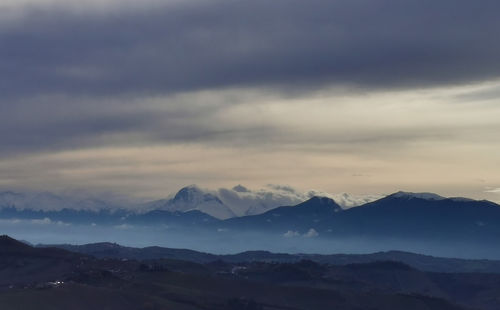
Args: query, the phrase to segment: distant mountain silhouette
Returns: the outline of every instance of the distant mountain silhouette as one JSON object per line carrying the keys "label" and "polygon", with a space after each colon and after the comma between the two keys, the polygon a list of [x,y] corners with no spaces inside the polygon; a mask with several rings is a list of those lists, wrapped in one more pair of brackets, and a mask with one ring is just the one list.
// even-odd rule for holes
{"label": "distant mountain silhouette", "polygon": [[339,213],[343,211],[341,207],[332,199],[324,197],[314,197],[306,201],[295,206],[291,206],[281,207],[271,210],[259,215],[234,218],[224,221],[221,226],[233,229],[240,229],[260,231],[272,230],[276,231],[299,230],[306,231],[311,228],[317,227],[322,222],[328,222]]}
{"label": "distant mountain silhouette", "polygon": [[500,238],[500,206],[488,201],[479,201],[461,198],[444,198],[434,194],[424,193],[419,194],[399,192],[373,202],[357,207],[344,210],[331,199],[316,197],[296,206],[284,207],[277,208],[260,215],[235,218],[224,221],[223,226],[229,229],[239,230],[271,231],[284,233],[289,230],[304,233],[313,228],[322,237],[362,236],[375,237],[389,237],[427,239],[448,241],[453,240],[464,242],[492,242]]}
{"label": "distant mountain silhouette", "polygon": [[493,241],[500,237],[500,206],[488,201],[478,201],[460,198],[444,198],[434,195],[405,193],[399,192],[376,201],[342,212],[331,224],[330,228],[334,233],[351,234],[360,234],[405,237],[411,237],[447,240],[452,239],[466,241],[478,240],[485,241]]}
{"label": "distant mountain silhouette", "polygon": [[230,263],[255,262],[265,262],[294,263],[306,259],[322,264],[344,265],[355,264],[364,264],[385,261],[394,261],[401,262],[421,271],[456,273],[468,273],[475,272],[500,274],[500,260],[490,260],[464,259],[437,257],[398,251],[379,252],[370,254],[330,254],[326,255],[316,254],[298,254],[274,253],[267,251],[248,251],[236,254],[218,255],[185,249],[177,249],[154,246],[150,247],[138,248],[122,246],[115,243],[105,242],[81,245],[70,245],[66,244],[56,245],[38,245],[38,247],[56,247],[69,251],[93,256],[97,258],[132,259],[143,260],[166,259],[173,259],[201,263],[209,263],[219,261]]}
{"label": "distant mountain silhouette", "polygon": [[[431,193],[418,193],[398,192],[381,199],[353,208],[344,209],[332,199],[324,197],[314,197],[297,205],[279,207],[261,214],[238,217],[221,220],[196,209],[192,209],[181,211],[157,209],[146,212],[135,212],[128,210],[82,210],[64,209],[57,211],[46,211],[5,207],[0,210],[0,218],[28,220],[37,219],[50,224],[66,223],[73,224],[109,226],[129,225],[149,227],[160,226],[187,237],[203,234],[209,241],[211,236],[218,240],[230,237],[232,242],[245,242],[243,233],[251,232],[265,238],[267,233],[271,242],[279,242],[280,238],[294,238],[301,237],[340,242],[351,240],[359,241],[362,246],[375,245],[370,251],[398,250],[445,255],[451,252],[454,257],[461,254],[456,252],[461,248],[467,249],[463,254],[472,253],[474,257],[493,258],[500,258],[500,249],[496,245],[500,237],[500,205],[484,200],[479,201],[463,198],[447,198]],[[210,202],[219,206],[221,201],[214,196],[208,195],[194,187],[179,192],[172,200],[178,203]],[[230,232],[225,234],[219,232]]]}

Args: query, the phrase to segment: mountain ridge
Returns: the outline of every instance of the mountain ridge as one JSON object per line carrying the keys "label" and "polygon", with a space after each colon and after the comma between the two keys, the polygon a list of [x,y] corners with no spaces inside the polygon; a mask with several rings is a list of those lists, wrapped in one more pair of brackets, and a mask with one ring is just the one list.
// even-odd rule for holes
{"label": "mountain ridge", "polygon": [[305,201],[314,196],[322,196],[332,198],[344,208],[357,206],[381,197],[380,195],[364,196],[355,196],[344,193],[335,195],[311,190],[303,193],[287,186],[269,185],[257,191],[253,191],[241,185],[237,185],[230,189],[221,188],[216,190],[208,190],[202,189],[196,185],[190,185],[182,188],[173,195],[166,198],[143,202],[125,201],[102,198],[60,195],[48,192],[26,193],[7,191],[0,192],[0,210],[11,208],[21,211],[38,212],[60,211],[65,209],[92,212],[99,212],[103,210],[111,212],[129,212],[144,213],[154,210],[185,211],[198,210],[220,219],[261,214],[278,207],[298,204]]}
{"label": "mountain ridge", "polygon": [[199,263],[210,263],[220,261],[231,263],[252,262],[263,261],[261,262],[292,263],[306,259],[322,264],[342,265],[371,263],[383,261],[396,261],[404,263],[419,270],[433,272],[458,273],[493,273],[500,274],[500,260],[476,259],[464,259],[448,257],[440,257],[395,250],[361,254],[311,254],[299,253],[295,254],[285,253],[277,253],[261,250],[246,251],[233,254],[224,254],[220,255],[186,249],[151,246],[139,248],[124,246],[115,243],[102,242],[80,245],[61,244],[51,245],[38,244],[37,247],[55,247],[70,251],[93,256],[98,258],[133,259],[143,260],[162,259],[173,259],[184,260]]}

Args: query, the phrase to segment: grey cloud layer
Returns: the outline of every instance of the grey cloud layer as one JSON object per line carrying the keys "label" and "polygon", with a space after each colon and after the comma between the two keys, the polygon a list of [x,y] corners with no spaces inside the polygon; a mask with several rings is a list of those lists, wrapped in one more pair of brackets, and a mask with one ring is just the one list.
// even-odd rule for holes
{"label": "grey cloud layer", "polygon": [[417,124],[408,124],[395,130],[391,127],[375,125],[368,130],[359,120],[354,123],[360,125],[345,130],[342,125],[329,125],[328,119],[316,120],[314,115],[308,115],[307,109],[300,115],[293,113],[288,116],[274,112],[271,116],[265,109],[255,111],[250,108],[253,101],[266,100],[256,93],[254,99],[236,103],[241,106],[241,111],[232,113],[230,108],[236,101],[229,100],[222,92],[216,95],[222,104],[216,104],[206,100],[206,94],[200,93],[179,98],[167,97],[158,99],[159,103],[150,98],[144,98],[140,103],[124,99],[82,99],[68,96],[20,101],[13,105],[4,105],[0,119],[0,140],[2,144],[0,156],[43,151],[53,151],[86,147],[139,146],[154,144],[185,143],[202,143],[216,147],[221,146],[229,146],[241,148],[258,146],[261,151],[271,148],[275,150],[290,151],[304,149],[317,152],[330,152],[333,146],[337,152],[355,152],[370,149],[370,153],[391,150],[394,145],[402,146],[415,141],[437,141],[445,138],[449,140],[461,134],[463,130],[444,125],[428,125],[423,129]]}
{"label": "grey cloud layer", "polygon": [[[27,9],[23,18],[0,21],[0,154],[107,145],[115,143],[134,144],[158,142],[206,142],[210,144],[228,141],[234,145],[277,143],[304,144],[334,143],[354,146],[408,141],[454,135],[454,129],[400,128],[396,131],[375,128],[368,133],[351,128],[348,133],[316,130],[305,134],[267,120],[261,122],[257,113],[247,115],[254,120],[243,126],[228,116],[221,120],[221,113],[238,102],[237,98],[219,98],[221,103],[205,102],[204,94],[180,100],[173,94],[225,89],[286,90],[286,94],[300,95],[304,91],[339,85],[367,89],[391,90],[403,87],[420,87],[477,81],[500,77],[499,1],[489,0],[480,1],[452,0],[431,1],[369,0],[309,1],[295,0],[251,1],[188,1],[131,9],[116,8],[105,13],[92,11],[74,12],[53,6]],[[150,104],[149,98],[166,97],[162,103]],[[245,105],[253,101],[246,97]]]}
{"label": "grey cloud layer", "polygon": [[205,98],[211,95],[201,93],[178,97],[144,98],[131,98],[117,97],[95,98],[72,96],[37,97],[1,102],[2,112],[0,116],[0,140],[2,145],[0,155],[10,155],[21,152],[50,151],[71,148],[94,147],[120,145],[147,145],[151,143],[170,143],[209,142],[239,139],[241,143],[254,140],[259,136],[272,133],[278,129],[254,123],[246,125],[237,124],[223,115],[229,103],[223,94],[215,95],[220,103],[211,102]]}
{"label": "grey cloud layer", "polygon": [[500,40],[498,36],[500,2],[489,0],[476,1],[384,0],[315,1],[283,0],[270,1],[259,0],[246,2],[236,1],[187,2],[149,10],[145,8],[135,12],[118,10],[113,14],[82,14],[66,13],[62,10],[53,12],[41,10],[27,14],[24,20],[0,28],[0,90],[2,97],[54,93],[63,93],[92,95],[134,93],[163,93],[212,87],[291,85],[295,88],[317,87],[326,83],[338,83],[366,87],[388,88],[410,86],[422,86],[487,79],[500,76]]}

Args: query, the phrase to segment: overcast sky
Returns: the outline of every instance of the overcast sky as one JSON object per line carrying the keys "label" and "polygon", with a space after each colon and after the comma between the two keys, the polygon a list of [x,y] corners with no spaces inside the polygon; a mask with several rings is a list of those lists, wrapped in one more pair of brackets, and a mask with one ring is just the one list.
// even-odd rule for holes
{"label": "overcast sky", "polygon": [[287,184],[303,189],[362,194],[390,193],[398,190],[435,192],[448,196],[465,196],[500,201],[500,19],[499,0],[283,0],[221,1],[217,0],[147,1],[0,0],[0,189],[61,191],[69,189],[116,192],[138,197],[161,198],[189,183],[211,188],[243,184],[254,189],[266,184]]}

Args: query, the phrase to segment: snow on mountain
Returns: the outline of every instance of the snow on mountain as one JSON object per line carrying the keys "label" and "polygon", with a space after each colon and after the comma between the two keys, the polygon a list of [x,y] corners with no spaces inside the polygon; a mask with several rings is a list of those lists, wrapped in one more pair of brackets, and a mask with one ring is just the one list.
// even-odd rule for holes
{"label": "snow on mountain", "polygon": [[280,206],[295,205],[302,202],[307,199],[304,195],[299,195],[293,188],[270,185],[266,186],[266,188],[255,191],[249,190],[241,185],[237,185],[231,189],[227,189],[221,188],[216,191],[217,196],[229,206],[230,206],[237,216],[254,215],[263,213],[269,210]]}
{"label": "snow on mountain", "polygon": [[53,211],[65,209],[92,210],[128,209],[138,213],[142,213],[154,210],[162,210],[184,212],[194,210],[200,211],[220,219],[225,219],[237,216],[256,215],[281,206],[291,206],[299,204],[315,196],[332,198],[344,209],[360,205],[380,198],[383,196],[357,196],[346,194],[334,194],[313,190],[303,192],[288,186],[271,184],[257,190],[252,190],[240,185],[235,186],[231,189],[221,188],[215,190],[203,189],[195,185],[188,186],[163,199],[142,203],[136,203],[132,201],[125,203],[104,199],[87,198],[76,195],[59,195],[47,192],[33,193],[0,192],[0,207],[14,207],[20,210],[24,209]]}
{"label": "snow on mountain", "polygon": [[[231,189],[226,189],[222,188],[217,190],[216,194],[224,203],[232,208],[232,209],[238,216],[253,215],[261,214],[275,208],[282,206],[291,206],[299,204],[315,196],[326,197],[333,198],[334,195],[322,192],[311,190],[304,192],[299,191],[289,186],[270,184],[259,190],[251,190],[241,185],[237,185]],[[351,205],[355,205],[354,204],[351,200]]]}
{"label": "snow on mountain", "polygon": [[184,212],[194,210],[198,210],[217,218],[224,219],[234,217],[237,215],[215,195],[211,193],[204,191],[195,185],[191,185],[183,188],[171,199],[165,204],[164,209],[170,211],[177,211]]}
{"label": "snow on mountain", "polygon": [[269,184],[258,190],[252,190],[247,188],[242,185],[237,185],[230,189],[222,188],[215,190],[202,189],[194,185],[183,188],[172,198],[163,204],[167,210],[176,211],[198,210],[206,213],[221,219],[237,216],[255,215],[260,214],[281,206],[291,206],[296,205],[316,196],[332,198],[343,208],[349,208],[373,201],[382,197],[377,195],[365,196],[355,196],[344,193],[342,194],[331,194],[314,190],[310,190],[306,192],[299,191],[289,186]]}
{"label": "snow on mountain", "polygon": [[387,195],[354,195],[346,193],[332,194],[323,192],[315,191],[308,191],[308,198],[315,196],[326,197],[331,198],[344,209],[347,209],[365,204],[382,198]]}
{"label": "snow on mountain", "polygon": [[221,188],[216,190],[202,189],[194,184],[183,188],[174,195],[166,199],[150,202],[146,204],[142,209],[148,210],[159,209],[185,212],[191,210],[198,210],[220,219],[225,219],[238,216],[261,214],[269,210],[280,206],[291,205],[295,205],[302,202],[309,197],[300,195],[290,188],[274,186],[269,186],[264,189],[253,191],[248,189],[241,185],[237,185],[231,189]]}

